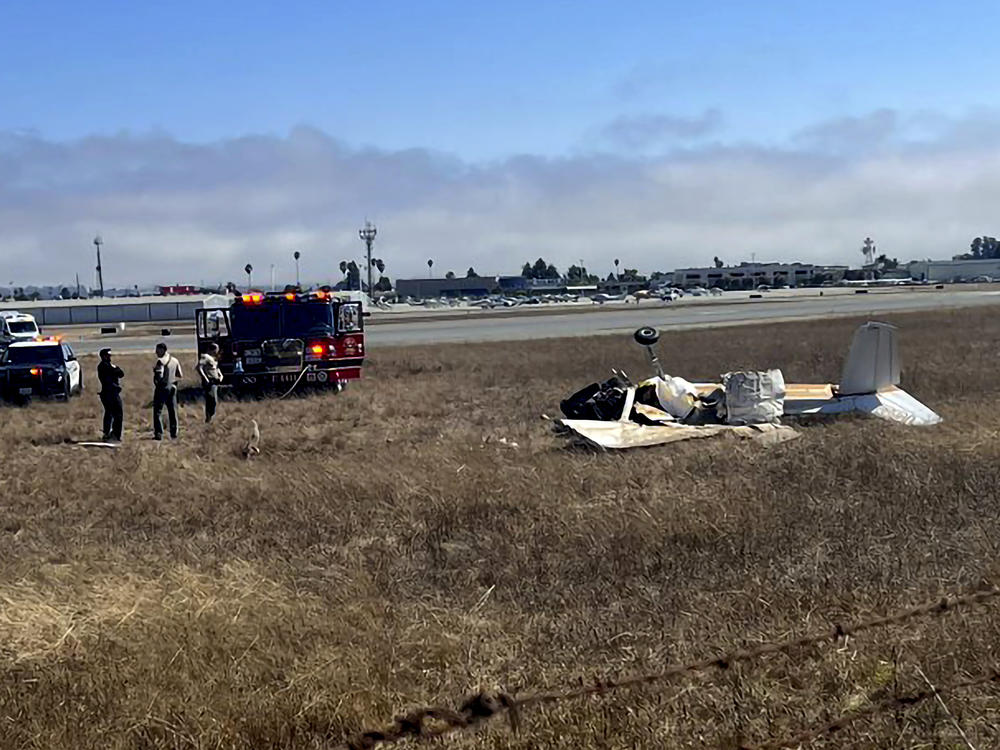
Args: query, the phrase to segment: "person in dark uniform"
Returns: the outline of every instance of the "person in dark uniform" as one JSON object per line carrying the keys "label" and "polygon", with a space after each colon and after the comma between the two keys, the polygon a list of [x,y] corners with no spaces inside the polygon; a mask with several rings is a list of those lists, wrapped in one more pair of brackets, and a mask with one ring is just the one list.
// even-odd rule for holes
{"label": "person in dark uniform", "polygon": [[122,389],[119,380],[124,377],[124,370],[111,362],[111,351],[108,347],[100,350],[100,360],[97,370],[98,379],[101,385],[100,398],[104,409],[103,424],[103,437],[105,441],[111,440],[120,442],[122,438],[123,418],[123,403],[121,395]]}

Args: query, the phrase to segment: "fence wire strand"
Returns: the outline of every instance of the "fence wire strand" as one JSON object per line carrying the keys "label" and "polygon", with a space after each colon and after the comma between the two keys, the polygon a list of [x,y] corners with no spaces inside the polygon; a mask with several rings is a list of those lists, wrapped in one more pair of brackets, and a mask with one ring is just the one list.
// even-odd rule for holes
{"label": "fence wire strand", "polygon": [[[964,607],[976,605],[1000,596],[1000,588],[990,588],[976,592],[923,604],[880,617],[835,626],[814,634],[773,641],[684,664],[670,666],[660,671],[619,678],[599,679],[590,684],[547,691],[516,698],[505,692],[482,692],[468,698],[456,709],[443,706],[424,707],[400,716],[387,729],[367,731],[338,746],[347,750],[370,750],[378,745],[398,742],[408,738],[429,738],[476,727],[501,714],[507,714],[513,730],[517,732],[520,710],[528,708],[603,694],[610,691],[670,681],[684,675],[727,670],[731,665],[827,642],[835,642],[843,637],[906,622],[915,618],[931,615],[938,616]],[[872,707],[832,722],[819,730],[819,735],[836,731],[842,722],[849,723],[876,711]],[[987,677],[975,680],[968,684],[983,684],[996,678],[996,672]],[[785,745],[763,744],[757,748],[785,747]],[[917,702],[933,695],[933,691],[927,691]],[[950,685],[949,691],[966,685]],[[905,702],[908,698],[893,699]]]}
{"label": "fence wire strand", "polygon": [[858,720],[891,711],[907,709],[928,699],[947,694],[966,688],[985,685],[994,682],[1000,682],[1000,671],[994,669],[978,677],[956,682],[904,696],[891,697],[874,703],[866,708],[847,713],[827,723],[778,740],[771,740],[753,745],[740,745],[739,750],[781,750],[798,746],[840,731]]}

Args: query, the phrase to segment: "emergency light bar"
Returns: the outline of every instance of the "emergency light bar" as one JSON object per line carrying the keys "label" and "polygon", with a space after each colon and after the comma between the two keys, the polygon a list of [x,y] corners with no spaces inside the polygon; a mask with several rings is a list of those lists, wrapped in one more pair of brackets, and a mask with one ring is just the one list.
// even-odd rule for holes
{"label": "emergency light bar", "polygon": [[337,297],[331,292],[323,289],[310,292],[296,292],[292,291],[282,292],[249,292],[241,295],[236,299],[245,305],[258,305],[268,301],[307,302],[319,301],[324,302],[333,301]]}

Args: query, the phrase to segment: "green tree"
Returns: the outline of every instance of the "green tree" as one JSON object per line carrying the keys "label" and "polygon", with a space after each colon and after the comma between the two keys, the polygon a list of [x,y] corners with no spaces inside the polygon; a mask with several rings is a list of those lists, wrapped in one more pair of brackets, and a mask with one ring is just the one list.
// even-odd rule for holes
{"label": "green tree", "polygon": [[471,267],[467,270],[466,274],[466,278],[474,278],[478,277],[478,275],[473,267]]}
{"label": "green tree", "polygon": [[346,288],[352,290],[361,288],[360,283],[360,270],[356,262],[353,260],[346,264],[347,286]]}

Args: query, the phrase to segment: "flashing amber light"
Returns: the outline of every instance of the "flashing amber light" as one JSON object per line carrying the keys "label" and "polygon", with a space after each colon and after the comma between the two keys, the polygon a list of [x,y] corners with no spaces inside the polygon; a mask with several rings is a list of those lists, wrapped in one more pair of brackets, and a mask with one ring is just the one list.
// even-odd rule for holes
{"label": "flashing amber light", "polygon": [[310,348],[311,353],[315,355],[323,355],[325,351],[323,344],[313,344]]}
{"label": "flashing amber light", "polygon": [[319,290],[315,292],[316,298],[320,300],[324,300],[328,298],[329,294],[323,290]]}
{"label": "flashing amber light", "polygon": [[289,301],[295,301],[297,296],[293,293],[290,292],[285,294],[285,299]]}
{"label": "flashing amber light", "polygon": [[40,376],[42,371],[40,368],[31,368],[29,373],[33,376]]}
{"label": "flashing amber light", "polygon": [[264,295],[260,293],[241,294],[242,303],[247,304],[261,304],[264,299]]}

